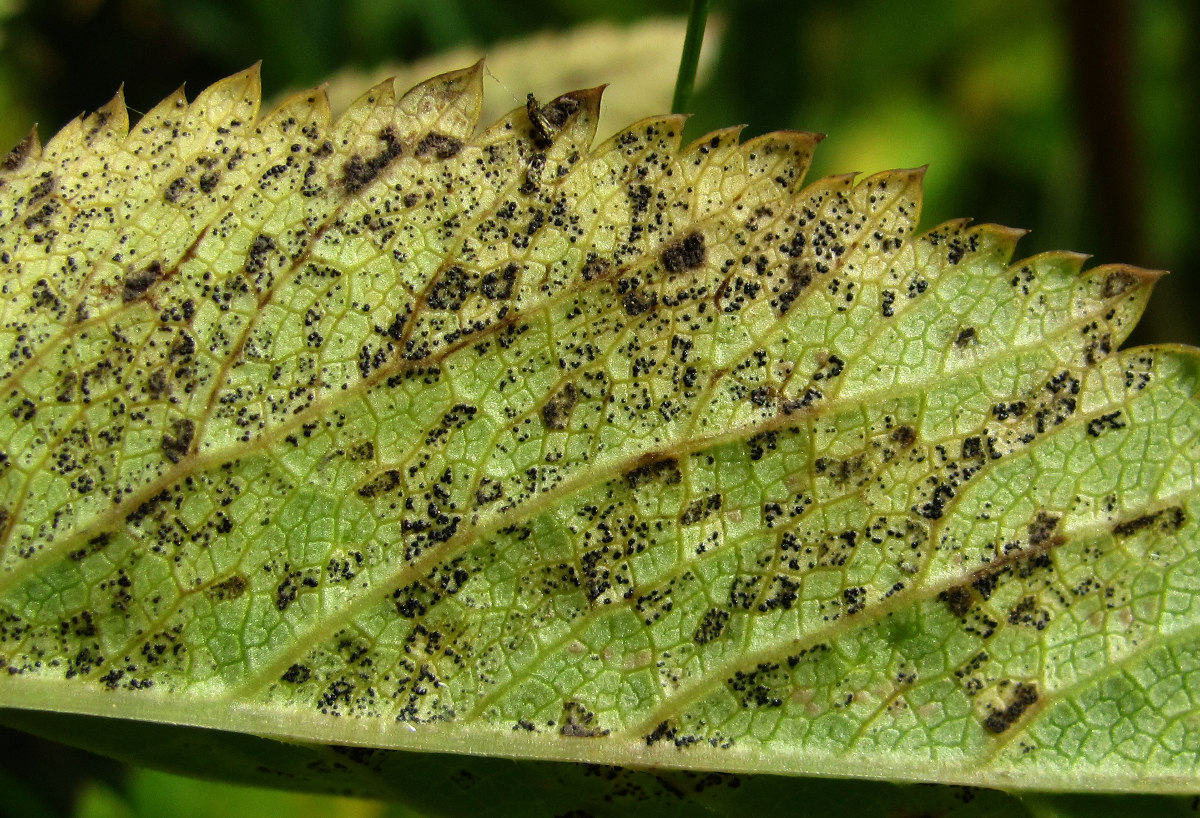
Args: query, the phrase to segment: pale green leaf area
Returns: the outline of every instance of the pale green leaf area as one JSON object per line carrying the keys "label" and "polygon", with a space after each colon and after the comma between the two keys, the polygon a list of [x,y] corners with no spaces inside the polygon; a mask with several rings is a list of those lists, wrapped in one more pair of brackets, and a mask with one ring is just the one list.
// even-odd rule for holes
{"label": "pale green leaf area", "polygon": [[[922,171],[802,181],[817,136],[785,131],[742,142],[732,129],[681,146],[682,117],[644,119],[594,148],[600,91],[575,92],[478,129],[482,67],[435,77],[397,100],[389,83],[371,89],[334,122],[321,92],[300,93],[260,119],[257,71],[231,76],[189,102],[175,94],[130,129],[121,98],[40,145],[32,136],[6,159],[0,177],[0,533],[0,701],[8,721],[62,736],[61,714],[125,718],[109,728],[79,717],[77,743],[238,778],[399,798],[448,814],[543,792],[527,814],[557,814],[595,800],[594,814],[652,803],[666,810],[728,814],[792,796],[844,809],[846,789],[828,781],[744,773],[835,776],[1044,791],[1191,793],[1200,789],[1200,559],[1200,408],[1196,351],[1177,347],[1120,349],[1158,274],[1057,252],[1014,262],[1018,231],[957,221],[918,233]],[[953,789],[861,782],[862,793],[954,800]],[[970,810],[1009,809],[1014,797],[971,790]],[[170,751],[174,733],[208,750]],[[517,764],[509,759],[586,761],[591,765]]]}

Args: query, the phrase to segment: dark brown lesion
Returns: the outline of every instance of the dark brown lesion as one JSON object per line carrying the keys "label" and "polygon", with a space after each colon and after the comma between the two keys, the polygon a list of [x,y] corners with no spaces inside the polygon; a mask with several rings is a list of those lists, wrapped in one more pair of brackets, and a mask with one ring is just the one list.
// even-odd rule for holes
{"label": "dark brown lesion", "polygon": [[984,721],[984,726],[990,733],[999,734],[1005,731],[1023,716],[1030,707],[1037,703],[1039,696],[1037,685],[1031,682],[1017,682],[1014,688],[1012,700],[1002,709],[993,709]]}
{"label": "dark brown lesion", "polygon": [[195,423],[190,419],[175,419],[171,423],[171,432],[163,435],[161,446],[164,455],[173,463],[179,463],[189,452],[195,435]]}
{"label": "dark brown lesion", "polygon": [[129,270],[126,274],[122,290],[122,301],[128,303],[142,297],[163,275],[163,268],[161,262],[155,261],[148,266],[139,270]]}
{"label": "dark brown lesion", "polygon": [[549,398],[542,408],[541,415],[544,424],[547,429],[562,431],[567,428],[571,412],[578,401],[578,391],[573,383],[567,383],[557,392]]}
{"label": "dark brown lesion", "polygon": [[32,153],[37,140],[36,135],[36,131],[32,131],[7,154],[1,164],[5,171],[15,171],[22,167],[27,159]]}
{"label": "dark brown lesion", "polygon": [[356,193],[372,182],[384,168],[402,153],[402,147],[398,136],[393,126],[388,126],[378,136],[382,146],[377,154],[366,159],[356,154],[344,163],[342,182],[347,193]]}

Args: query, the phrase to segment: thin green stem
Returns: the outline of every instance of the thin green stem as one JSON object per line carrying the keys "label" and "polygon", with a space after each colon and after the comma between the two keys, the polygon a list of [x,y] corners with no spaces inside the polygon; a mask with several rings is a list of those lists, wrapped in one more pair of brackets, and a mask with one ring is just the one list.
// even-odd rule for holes
{"label": "thin green stem", "polygon": [[672,113],[686,113],[690,105],[708,12],[709,0],[692,0],[681,60],[674,92],[672,107]]}

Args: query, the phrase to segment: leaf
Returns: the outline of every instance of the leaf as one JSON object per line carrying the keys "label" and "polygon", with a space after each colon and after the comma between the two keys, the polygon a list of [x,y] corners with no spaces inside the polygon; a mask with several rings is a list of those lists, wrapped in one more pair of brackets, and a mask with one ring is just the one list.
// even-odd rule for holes
{"label": "leaf", "polygon": [[[1197,523],[1200,417],[1196,352],[1176,346],[1119,351],[1158,274],[1057,252],[1012,263],[1019,231],[957,220],[918,235],[922,170],[801,182],[817,136],[779,132],[739,144],[735,128],[680,147],[681,117],[644,119],[593,149],[598,89],[519,109],[477,134],[481,67],[435,77],[396,101],[385,82],[332,123],[321,92],[298,94],[259,121],[256,69],[219,82],[189,104],[176,93],[129,131],[122,99],[66,127],[42,149],[33,136],[7,158],[0,182],[0,263],[4,263],[1,433],[0,706],[198,727],[289,740],[245,772],[297,783],[289,753],[320,744],[577,761],[661,770],[639,774],[678,791],[695,783],[669,768],[927,781],[1012,789],[1186,793],[1197,789]],[[407,792],[446,793],[426,754],[383,754],[378,770],[305,762],[322,781],[333,771],[348,791],[368,791],[396,768]],[[588,768],[547,774],[568,795]],[[128,751],[154,755],[158,744],[128,740]],[[11,710],[8,721],[54,719]]]}
{"label": "leaf", "polygon": [[[346,110],[366,86],[380,76],[394,76],[396,84],[405,88],[429,77],[487,57],[486,86],[480,117],[487,123],[500,117],[532,91],[538,98],[551,98],[561,90],[605,83],[604,105],[596,128],[604,134],[633,121],[669,109],[679,61],[678,51],[688,25],[685,17],[644,19],[624,25],[602,20],[559,31],[548,30],[484,48],[464,46],[412,63],[386,63],[367,73],[356,69],[342,70],[329,79],[327,92],[334,115]],[[710,74],[715,55],[719,53],[724,21],[718,18],[708,24],[698,72],[701,82]]]}

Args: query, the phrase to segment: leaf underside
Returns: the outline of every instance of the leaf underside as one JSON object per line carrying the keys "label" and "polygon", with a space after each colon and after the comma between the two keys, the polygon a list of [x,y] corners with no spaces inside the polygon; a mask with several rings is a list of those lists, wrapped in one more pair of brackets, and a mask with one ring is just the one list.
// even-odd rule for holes
{"label": "leaf underside", "polygon": [[477,133],[481,67],[435,77],[396,100],[389,82],[372,89],[335,122],[321,92],[300,93],[260,119],[256,69],[220,81],[189,104],[176,93],[130,129],[122,99],[67,126],[44,147],[28,138],[0,169],[0,663],[0,706],[166,722],[308,742],[655,767],[924,780],[1019,789],[1190,792],[1200,783],[1200,559],[1200,409],[1196,352],[1181,348],[1118,349],[1143,308],[1157,274],[1058,252],[1012,262],[1019,231],[957,220],[917,234],[922,171],[802,181],[817,136],[779,132],[741,143],[732,129],[681,147],[681,117],[643,120],[594,148],[598,89],[531,104]]}

